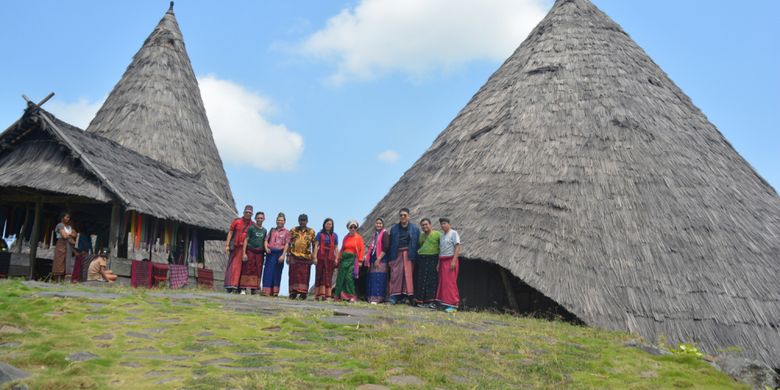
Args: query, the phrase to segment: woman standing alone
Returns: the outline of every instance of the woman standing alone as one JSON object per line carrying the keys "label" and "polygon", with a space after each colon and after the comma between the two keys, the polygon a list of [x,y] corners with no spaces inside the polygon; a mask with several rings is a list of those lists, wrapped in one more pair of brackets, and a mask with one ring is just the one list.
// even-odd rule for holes
{"label": "woman standing alone", "polygon": [[62,282],[67,269],[66,264],[71,264],[72,268],[73,250],[77,234],[76,230],[71,225],[71,215],[68,213],[64,213],[61,218],[61,222],[56,225],[55,230],[57,239],[53,262],[52,273],[56,282]]}

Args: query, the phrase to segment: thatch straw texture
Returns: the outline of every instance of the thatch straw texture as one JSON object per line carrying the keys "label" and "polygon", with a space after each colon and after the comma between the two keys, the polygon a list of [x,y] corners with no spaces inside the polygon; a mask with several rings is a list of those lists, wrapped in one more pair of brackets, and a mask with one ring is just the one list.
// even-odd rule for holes
{"label": "thatch straw texture", "polygon": [[400,207],[411,207],[415,218],[449,216],[464,241],[463,256],[497,263],[586,322],[599,327],[631,331],[653,341],[664,335],[669,342],[695,342],[708,352],[737,345],[744,354],[780,368],[780,289],[776,278],[780,275],[780,197],[749,165],[696,106],[616,23],[586,0],[558,0],[542,22],[495,73],[366,218],[394,217]]}
{"label": "thatch straw texture", "polygon": [[171,8],[164,16],[138,52],[86,130],[101,135],[141,154],[152,158],[178,170],[195,174],[202,172],[202,182],[226,203],[234,207],[234,201],[222,163],[214,141],[201,97],[199,87],[186,51],[182,35]]}
{"label": "thatch straw texture", "polygon": [[[226,227],[231,222],[234,212],[230,207],[216,200],[211,190],[203,186],[198,177],[171,168],[159,162],[135,152],[99,135],[87,133],[58,119],[43,110],[33,110],[0,135],[0,141],[5,147],[0,154],[0,187],[25,188],[79,196],[105,202],[116,200],[123,204],[126,210],[133,210],[162,219],[176,221],[212,231],[210,235],[218,239],[224,238]],[[31,173],[26,176],[18,175],[22,171]]]}
{"label": "thatch straw texture", "polygon": [[109,191],[90,175],[85,175],[69,154],[64,152],[61,144],[52,139],[41,139],[22,143],[15,148],[5,151],[0,151],[0,188],[16,188],[51,192],[83,197],[103,202],[109,202],[114,198]]}

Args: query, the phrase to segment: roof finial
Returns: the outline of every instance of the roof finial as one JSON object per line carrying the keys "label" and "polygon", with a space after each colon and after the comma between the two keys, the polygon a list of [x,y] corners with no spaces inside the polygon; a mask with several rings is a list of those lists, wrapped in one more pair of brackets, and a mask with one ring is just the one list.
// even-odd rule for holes
{"label": "roof finial", "polygon": [[174,5],[174,1],[170,1],[169,11],[172,12],[173,10]]}

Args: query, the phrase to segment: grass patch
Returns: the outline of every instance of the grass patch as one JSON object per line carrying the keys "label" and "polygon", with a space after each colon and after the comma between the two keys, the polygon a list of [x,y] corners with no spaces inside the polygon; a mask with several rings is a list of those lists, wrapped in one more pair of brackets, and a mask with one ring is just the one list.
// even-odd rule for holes
{"label": "grass patch", "polygon": [[[181,291],[135,290],[123,287],[91,290],[81,286],[61,286],[43,289],[32,288],[18,281],[0,281],[0,322],[24,330],[19,334],[0,334],[0,343],[20,343],[16,347],[0,348],[0,358],[32,374],[23,382],[33,389],[181,388],[198,389],[229,388],[246,389],[275,388],[312,389],[322,388],[345,389],[368,383],[388,385],[388,378],[401,375],[418,377],[426,388],[623,388],[734,388],[740,386],[696,357],[679,355],[657,357],[623,345],[631,336],[557,322],[495,314],[462,312],[452,315],[407,307],[356,305],[352,307],[379,311],[380,316],[393,319],[393,323],[373,326],[335,325],[323,320],[333,314],[334,305],[280,307],[283,300],[247,296],[239,297],[218,296],[187,290],[195,298],[179,299]],[[118,293],[117,299],[58,298],[40,295],[43,290]],[[98,357],[84,362],[71,362],[66,359],[73,352],[88,352]],[[262,314],[253,313],[251,307],[263,308]]]}

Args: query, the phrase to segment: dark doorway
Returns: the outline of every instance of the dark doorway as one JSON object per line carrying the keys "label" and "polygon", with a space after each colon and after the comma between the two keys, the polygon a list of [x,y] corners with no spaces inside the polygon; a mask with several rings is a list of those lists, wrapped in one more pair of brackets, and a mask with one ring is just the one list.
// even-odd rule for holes
{"label": "dark doorway", "polygon": [[[559,319],[577,324],[585,324],[582,321],[559,304],[527,284],[499,265],[478,259],[461,258],[458,282],[462,307],[471,310],[493,310],[550,319]],[[515,303],[511,302],[510,294],[513,294]]]}

